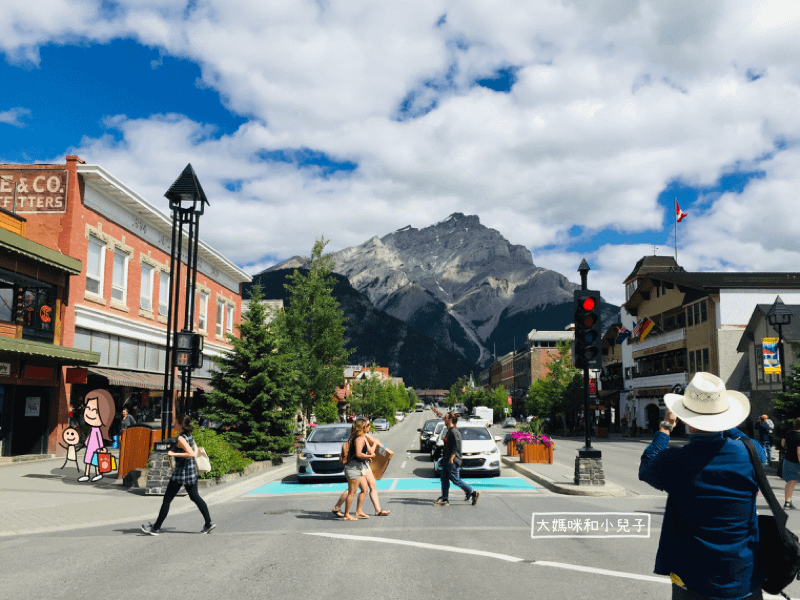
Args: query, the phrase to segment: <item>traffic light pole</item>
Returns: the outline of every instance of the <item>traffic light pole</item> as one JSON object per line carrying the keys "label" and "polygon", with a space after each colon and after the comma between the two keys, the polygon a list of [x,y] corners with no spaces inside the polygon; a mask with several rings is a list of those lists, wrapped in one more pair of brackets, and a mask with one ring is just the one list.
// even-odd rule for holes
{"label": "traffic light pole", "polygon": [[[592,449],[590,437],[590,418],[589,365],[582,359],[583,366],[584,402],[584,421],[585,447],[578,450],[578,455],[575,459],[574,481],[575,485],[605,485],[605,481],[602,466],[602,456],[600,451]],[[587,278],[590,268],[584,258],[581,263],[578,270],[581,277],[581,290],[588,290]],[[576,325],[576,334],[581,327],[577,322]],[[599,302],[597,309],[599,313]]]}

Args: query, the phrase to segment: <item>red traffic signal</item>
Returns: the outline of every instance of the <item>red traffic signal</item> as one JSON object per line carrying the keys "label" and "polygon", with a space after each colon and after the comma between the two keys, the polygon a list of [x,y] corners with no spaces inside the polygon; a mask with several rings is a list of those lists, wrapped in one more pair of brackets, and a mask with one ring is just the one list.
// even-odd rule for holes
{"label": "red traffic signal", "polygon": [[575,341],[573,349],[574,363],[576,367],[598,369],[602,368],[601,344],[601,326],[599,310],[600,306],[600,295],[598,291],[588,290],[576,290],[574,294],[575,326]]}

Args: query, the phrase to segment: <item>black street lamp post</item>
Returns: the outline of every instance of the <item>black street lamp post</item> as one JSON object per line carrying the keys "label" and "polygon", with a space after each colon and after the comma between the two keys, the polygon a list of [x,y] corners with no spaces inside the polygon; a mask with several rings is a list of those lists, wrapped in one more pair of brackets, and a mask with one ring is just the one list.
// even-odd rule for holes
{"label": "black street lamp post", "polygon": [[786,392],[786,385],[785,381],[786,377],[784,351],[782,333],[782,327],[791,324],[791,313],[778,295],[775,301],[767,314],[767,320],[770,326],[777,328],[779,341],[778,346],[779,359],[781,374],[782,391]]}
{"label": "black street lamp post", "polygon": [[[192,167],[189,163],[166,193],[172,213],[172,237],[170,263],[170,272],[164,388],[161,423],[162,439],[166,439],[171,426],[175,385],[175,367],[181,371],[181,397],[184,403],[183,411],[188,410],[192,368],[202,367],[202,336],[193,332],[195,309],[195,290],[197,274],[197,261],[199,234],[199,220],[208,201]],[[187,234],[185,296],[183,328],[178,332],[179,310],[179,298],[181,287],[181,266],[185,223],[187,227]]]}

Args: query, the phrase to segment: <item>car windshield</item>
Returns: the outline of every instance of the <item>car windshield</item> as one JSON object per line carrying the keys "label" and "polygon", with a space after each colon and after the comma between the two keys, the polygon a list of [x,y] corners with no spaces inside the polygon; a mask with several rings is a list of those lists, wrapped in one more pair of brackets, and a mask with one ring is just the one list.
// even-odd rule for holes
{"label": "car windshield", "polygon": [[493,440],[489,432],[486,428],[474,427],[470,427],[468,428],[460,429],[461,433],[462,440]]}
{"label": "car windshield", "polygon": [[430,420],[425,423],[425,424],[423,428],[423,431],[429,432],[434,430],[436,424],[440,422],[441,421],[435,420]]}
{"label": "car windshield", "polygon": [[328,428],[316,429],[312,432],[307,441],[310,443],[326,443],[343,442],[348,439],[351,427],[336,427],[334,428]]}
{"label": "car windshield", "polygon": [[385,419],[375,419],[374,422],[376,424],[383,424],[387,423],[387,420]]}
{"label": "car windshield", "polygon": [[441,432],[444,427],[444,423],[437,423],[434,430],[434,435],[435,435]]}

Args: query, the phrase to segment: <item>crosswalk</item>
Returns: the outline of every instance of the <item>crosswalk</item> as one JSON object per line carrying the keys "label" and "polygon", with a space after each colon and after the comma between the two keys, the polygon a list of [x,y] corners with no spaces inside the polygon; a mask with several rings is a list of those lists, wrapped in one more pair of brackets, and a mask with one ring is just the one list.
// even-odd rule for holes
{"label": "crosswalk", "polygon": [[[246,496],[265,495],[300,494],[334,492],[339,493],[346,488],[346,484],[340,481],[336,482],[316,483],[302,483],[295,481],[273,481],[247,493]],[[432,492],[440,490],[440,480],[436,478],[385,478],[377,481],[377,489],[384,492],[399,491],[415,491]],[[513,491],[533,491],[538,489],[530,480],[519,477],[496,477],[498,478],[464,479],[475,490]]]}

